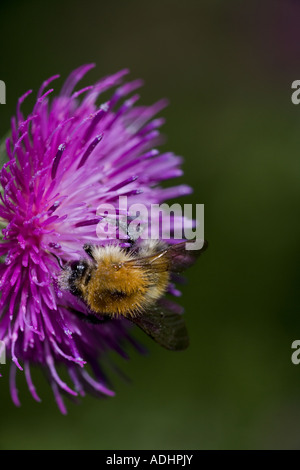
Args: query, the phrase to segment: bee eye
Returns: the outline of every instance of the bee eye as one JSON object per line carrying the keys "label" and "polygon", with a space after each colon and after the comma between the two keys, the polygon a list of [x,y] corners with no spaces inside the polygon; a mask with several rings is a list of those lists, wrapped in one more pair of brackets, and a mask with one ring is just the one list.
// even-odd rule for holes
{"label": "bee eye", "polygon": [[72,271],[72,274],[76,277],[82,276],[85,272],[88,266],[86,262],[82,261],[73,261],[70,266]]}

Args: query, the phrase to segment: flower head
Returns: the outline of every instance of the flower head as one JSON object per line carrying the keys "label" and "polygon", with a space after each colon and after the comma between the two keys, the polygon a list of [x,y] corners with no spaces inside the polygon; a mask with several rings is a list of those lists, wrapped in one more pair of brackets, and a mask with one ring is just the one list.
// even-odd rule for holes
{"label": "flower head", "polygon": [[[120,195],[127,196],[128,200],[148,205],[189,193],[190,189],[183,185],[166,189],[157,186],[160,181],[181,175],[180,158],[170,153],[160,153],[152,147],[159,144],[161,139],[158,129],[164,120],[152,118],[167,104],[163,100],[149,107],[135,106],[139,96],[133,93],[142,84],[140,80],[121,84],[126,70],[105,78],[94,85],[74,92],[74,87],[93,65],[86,65],[75,70],[64,84],[59,95],[51,99],[53,89],[47,89],[57,75],[43,83],[32,112],[24,118],[20,107],[30,91],[19,99],[16,116],[12,121],[11,137],[6,142],[8,159],[0,173],[0,180],[2,188],[0,210],[3,238],[0,249],[3,261],[0,265],[1,287],[0,314],[0,338],[6,345],[7,355],[12,361],[10,380],[11,394],[15,405],[19,404],[15,379],[17,369],[24,370],[29,389],[34,399],[39,400],[29,372],[31,365],[39,365],[46,370],[60,410],[65,413],[61,392],[76,396],[92,390],[100,395],[114,395],[108,386],[99,362],[106,351],[114,350],[125,357],[124,343],[132,341],[126,320],[115,320],[99,325],[90,325],[77,318],[72,312],[79,301],[69,293],[61,290],[57,282],[61,270],[58,259],[68,262],[82,258],[84,244],[99,244],[96,229],[99,219],[96,207],[105,202],[114,203]],[[70,377],[70,385],[60,378],[56,369],[59,364],[65,364]],[[109,101],[99,106],[99,95],[115,86]],[[86,372],[87,363],[92,373]]]}

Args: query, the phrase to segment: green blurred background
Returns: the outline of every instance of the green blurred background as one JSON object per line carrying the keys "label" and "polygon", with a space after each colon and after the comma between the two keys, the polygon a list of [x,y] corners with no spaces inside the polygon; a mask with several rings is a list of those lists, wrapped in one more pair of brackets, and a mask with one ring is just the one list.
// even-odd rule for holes
{"label": "green blurred background", "polygon": [[291,343],[300,337],[299,252],[300,230],[299,211],[300,181],[300,108],[291,103],[291,83],[300,77],[300,2],[290,0],[250,1],[216,0],[118,1],[108,2],[92,0],[0,1],[1,30],[0,77],[7,85],[7,104],[0,106],[0,136],[7,131],[18,97],[29,88],[36,90],[44,79],[56,73],[62,74],[59,86],[72,69],[84,63],[96,62],[97,66],[82,83],[88,84],[102,76],[125,67],[131,68],[131,78],[142,77],[146,83],[142,91],[142,103],[149,104],[166,95],[172,104],[162,113],[168,119],[163,131],[168,137],[167,148],[185,157],[183,181],[196,189],[184,202],[205,204],[205,235],[209,242],[209,250],[188,273],[189,283],[184,287],[181,301],[186,309],[186,319],[191,338],[191,347],[184,353],[170,353],[158,347],[140,332],[135,335],[148,346],[149,355],[144,357],[129,348],[130,362],[113,358],[133,382],[127,384],[116,375],[111,376],[118,396],[103,401],[87,396],[78,407],[69,401],[67,417],[60,415],[49,387],[39,373],[34,374],[42,404],[33,402],[21,373],[18,374],[19,395],[22,403],[21,409],[14,408],[9,395],[7,377],[1,379],[0,398],[0,449],[197,449],[300,448],[300,367],[291,363]]}

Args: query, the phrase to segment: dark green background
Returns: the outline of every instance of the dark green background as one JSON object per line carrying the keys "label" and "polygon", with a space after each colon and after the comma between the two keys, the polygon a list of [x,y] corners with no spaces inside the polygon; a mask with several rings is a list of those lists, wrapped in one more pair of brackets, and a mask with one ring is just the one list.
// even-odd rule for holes
{"label": "dark green background", "polygon": [[300,6],[298,1],[282,0],[241,2],[232,0],[180,1],[83,1],[74,0],[43,2],[30,0],[23,2],[1,0],[0,9],[1,32],[0,77],[7,84],[7,104],[0,107],[0,135],[6,132],[18,97],[29,88],[36,90],[45,78],[59,72],[64,80],[71,70],[83,63],[96,62],[97,66],[83,83],[88,84],[102,76],[125,67],[131,68],[131,78],[142,77],[147,82],[142,91],[142,103],[149,104],[166,95],[172,104],[162,113],[168,118],[164,130],[168,137],[167,148],[185,157],[183,181],[196,189],[184,202],[205,204],[205,234],[210,246],[197,265],[188,272],[189,281],[181,301],[186,309],[186,319],[191,338],[191,347],[184,353],[170,353],[161,349],[141,334],[136,334],[149,348],[150,354],[145,358],[130,350],[131,360],[117,362],[133,381],[130,385],[113,375],[117,397],[103,401],[88,397],[78,406],[68,403],[69,416],[60,416],[50,389],[38,372],[36,380],[43,403],[33,403],[20,372],[18,378],[22,408],[16,409],[9,398],[7,378],[1,380],[0,397],[0,449],[193,449],[300,448],[300,368],[291,363],[291,342],[300,338],[299,257],[300,225],[299,221],[300,171],[300,108],[291,103],[291,82],[300,78]]}

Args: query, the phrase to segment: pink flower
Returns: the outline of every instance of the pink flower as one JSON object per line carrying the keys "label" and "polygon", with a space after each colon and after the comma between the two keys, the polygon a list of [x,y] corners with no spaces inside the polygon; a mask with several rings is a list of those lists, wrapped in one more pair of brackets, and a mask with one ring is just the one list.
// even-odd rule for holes
{"label": "pink flower", "polygon": [[[147,205],[189,193],[191,189],[184,185],[166,189],[157,186],[160,181],[182,175],[180,158],[170,153],[160,153],[152,148],[161,142],[158,127],[163,124],[163,118],[152,119],[166,104],[165,100],[148,107],[134,106],[139,98],[136,93],[123,102],[121,101],[143,84],[138,80],[120,85],[126,70],[105,78],[92,86],[73,92],[77,83],[93,65],[86,65],[75,70],[66,81],[59,95],[50,100],[53,89],[45,90],[57,76],[52,77],[42,85],[32,112],[26,117],[22,116],[21,105],[30,92],[19,98],[16,118],[12,118],[12,133],[6,144],[8,159],[0,173],[0,181],[2,186],[0,214],[4,228],[0,254],[5,260],[0,266],[1,285],[0,316],[0,338],[6,346],[8,360],[12,360],[10,380],[12,400],[19,406],[15,377],[17,369],[24,370],[29,389],[34,399],[40,401],[31,379],[30,365],[38,365],[46,369],[60,411],[66,412],[61,393],[65,392],[74,397],[93,391],[100,395],[113,395],[99,363],[105,351],[114,350],[126,358],[124,346],[128,341],[135,344],[129,334],[127,320],[114,320],[98,325],[91,325],[82,321],[69,311],[68,307],[84,309],[74,296],[59,290],[57,284],[60,268],[55,255],[66,263],[83,257],[83,244],[100,244],[95,230],[98,222],[97,207],[104,202],[114,202],[119,195],[126,195],[129,202],[141,202]],[[100,94],[117,85],[109,101],[100,106],[96,104]],[[65,383],[58,375],[56,368],[60,364],[66,365],[70,378],[70,384]],[[86,371],[86,364],[91,365],[92,375]]]}

